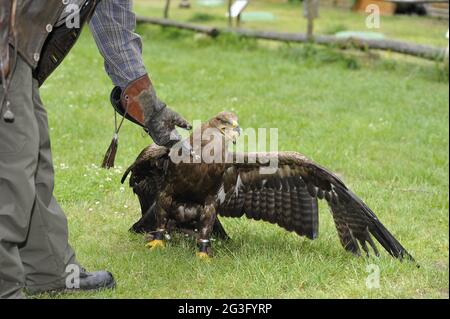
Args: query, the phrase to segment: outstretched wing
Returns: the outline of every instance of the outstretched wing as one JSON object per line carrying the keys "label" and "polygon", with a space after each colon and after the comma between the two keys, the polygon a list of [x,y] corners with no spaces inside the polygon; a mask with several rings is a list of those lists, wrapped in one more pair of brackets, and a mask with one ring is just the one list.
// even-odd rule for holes
{"label": "outstretched wing", "polygon": [[[393,257],[400,258],[406,257],[414,259],[383,225],[369,207],[350,190],[346,186],[336,175],[296,152],[280,152],[278,153],[233,153],[234,158],[226,170],[223,179],[224,183],[219,196],[221,202],[219,210],[220,215],[232,217],[239,217],[244,215],[249,218],[275,223],[289,231],[294,231],[298,234],[314,239],[318,233],[318,216],[317,199],[323,199],[328,201],[341,243],[345,249],[359,255],[362,249],[369,255],[368,242],[375,254],[379,254],[377,248],[372,239],[371,234]],[[275,168],[270,168],[273,163],[277,164]]]}

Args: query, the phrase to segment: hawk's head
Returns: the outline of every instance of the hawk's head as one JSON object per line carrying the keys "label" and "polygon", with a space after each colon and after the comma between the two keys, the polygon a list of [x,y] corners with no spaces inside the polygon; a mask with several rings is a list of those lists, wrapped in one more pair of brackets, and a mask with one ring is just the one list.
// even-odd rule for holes
{"label": "hawk's head", "polygon": [[225,138],[226,140],[231,141],[235,143],[241,132],[241,129],[238,123],[238,117],[234,113],[225,111],[219,113],[209,121],[209,127],[218,129]]}

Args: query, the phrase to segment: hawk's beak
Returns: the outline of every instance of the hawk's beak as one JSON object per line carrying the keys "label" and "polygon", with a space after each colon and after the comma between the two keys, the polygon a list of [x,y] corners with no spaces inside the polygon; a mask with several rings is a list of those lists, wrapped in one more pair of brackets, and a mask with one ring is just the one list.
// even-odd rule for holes
{"label": "hawk's beak", "polygon": [[233,120],[232,122],[232,126],[234,131],[238,132],[239,136],[240,135],[242,131],[237,121]]}
{"label": "hawk's beak", "polygon": [[236,144],[236,142],[239,136],[241,135],[242,131],[242,130],[236,120],[232,122],[233,132],[237,132],[233,134],[233,141],[232,139],[233,144]]}

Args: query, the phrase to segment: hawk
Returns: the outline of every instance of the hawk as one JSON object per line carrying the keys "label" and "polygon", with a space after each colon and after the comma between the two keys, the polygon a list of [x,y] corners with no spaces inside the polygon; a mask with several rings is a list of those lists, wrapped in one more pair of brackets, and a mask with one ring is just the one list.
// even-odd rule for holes
{"label": "hawk", "polygon": [[[369,246],[375,255],[380,256],[372,235],[390,255],[396,258],[414,259],[386,228],[368,206],[344,184],[337,175],[296,152],[256,153],[240,153],[227,151],[230,143],[235,143],[241,132],[236,114],[229,112],[221,112],[203,124],[183,142],[189,143],[191,151],[180,161],[178,157],[186,148],[175,150],[153,144],[145,148],[123,175],[122,184],[131,172],[129,184],[139,199],[143,216],[130,230],[139,233],[151,233],[151,239],[147,245],[152,249],[164,246],[165,235],[169,232],[177,230],[196,235],[198,248],[197,256],[204,258],[212,256],[211,236],[215,235],[224,239],[228,237],[217,216],[238,218],[244,216],[251,219],[264,221],[278,225],[286,230],[311,239],[317,238],[319,226],[318,211],[318,200],[325,200],[329,205],[340,241],[345,250],[360,256],[362,251],[369,256]],[[200,152],[195,145],[195,136],[201,136]],[[276,158],[276,167],[269,168],[272,158]],[[205,155],[214,156],[215,162]],[[208,148],[209,152],[205,152],[203,148]]]}

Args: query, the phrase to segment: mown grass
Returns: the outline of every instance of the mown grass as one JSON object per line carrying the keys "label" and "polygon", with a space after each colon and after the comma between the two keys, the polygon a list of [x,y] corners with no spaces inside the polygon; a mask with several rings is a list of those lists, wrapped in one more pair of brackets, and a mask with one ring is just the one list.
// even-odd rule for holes
{"label": "mown grass", "polygon": [[[381,220],[420,263],[421,267],[394,260],[383,252],[381,258],[355,258],[341,248],[328,208],[321,206],[319,238],[313,242],[268,224],[246,220],[222,219],[232,241],[215,243],[215,256],[211,263],[205,263],[195,258],[195,243],[190,239],[176,236],[164,251],[151,252],[145,248],[142,236],[130,234],[127,230],[139,216],[139,203],[129,188],[119,183],[123,171],[150,141],[137,126],[127,123],[122,129],[115,169],[107,171],[98,167],[111,138],[113,129],[113,112],[108,100],[112,85],[103,70],[102,60],[89,33],[85,32],[70,56],[42,88],[42,96],[48,110],[56,172],[56,195],[68,216],[71,242],[81,263],[89,269],[107,269],[113,272],[118,282],[117,290],[67,295],[44,295],[40,298],[210,298],[214,297],[345,298],[448,298],[449,255],[448,236],[448,167],[449,151],[448,136],[449,112],[448,71],[440,65],[417,60],[395,61],[360,52],[342,52],[311,46],[287,46],[268,48],[257,42],[227,36],[214,40],[189,33],[143,26],[139,30],[145,40],[144,58],[160,97],[189,120],[205,120],[223,109],[238,113],[242,127],[278,127],[280,149],[299,151],[341,175],[346,182],[378,215]],[[369,263],[380,267],[380,289],[368,289],[365,283]]]}

